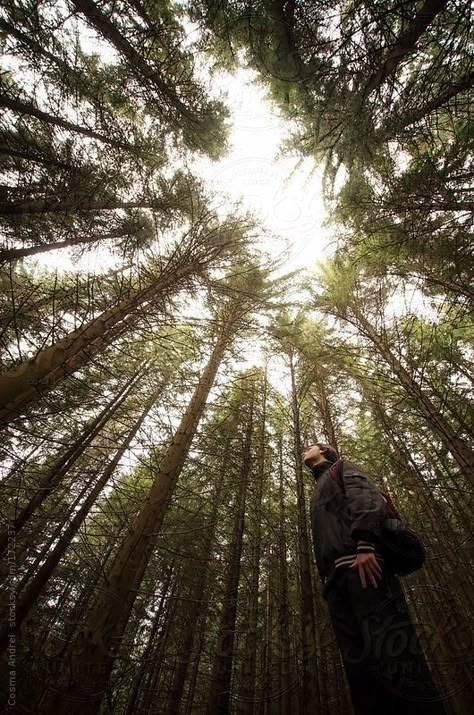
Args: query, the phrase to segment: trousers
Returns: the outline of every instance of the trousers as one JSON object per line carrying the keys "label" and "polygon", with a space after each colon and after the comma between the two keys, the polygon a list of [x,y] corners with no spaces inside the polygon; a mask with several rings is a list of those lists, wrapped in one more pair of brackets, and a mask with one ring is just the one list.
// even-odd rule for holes
{"label": "trousers", "polygon": [[385,569],[376,589],[369,581],[363,589],[357,570],[343,567],[335,570],[325,591],[329,612],[337,643],[341,653],[351,695],[355,715],[446,715],[442,697],[435,685],[418,637],[410,616],[404,595],[397,577]]}

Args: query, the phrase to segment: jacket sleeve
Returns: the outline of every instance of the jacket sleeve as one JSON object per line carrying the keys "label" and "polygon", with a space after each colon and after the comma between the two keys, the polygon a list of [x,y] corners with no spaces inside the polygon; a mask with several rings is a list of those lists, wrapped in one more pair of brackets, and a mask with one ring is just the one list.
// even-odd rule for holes
{"label": "jacket sleeve", "polygon": [[381,528],[385,512],[385,504],[380,491],[368,478],[366,474],[354,464],[344,463],[342,476],[348,511],[352,521],[351,526],[351,536],[358,542],[357,549],[358,553],[366,553],[374,551],[374,544],[378,541],[377,534]]}

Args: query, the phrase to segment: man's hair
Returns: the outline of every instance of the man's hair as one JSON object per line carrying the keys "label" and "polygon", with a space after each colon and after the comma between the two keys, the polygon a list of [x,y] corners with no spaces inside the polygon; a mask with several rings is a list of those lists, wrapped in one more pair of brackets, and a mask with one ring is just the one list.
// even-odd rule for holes
{"label": "man's hair", "polygon": [[332,446],[325,443],[315,443],[320,449],[323,453],[328,462],[334,463],[339,459],[338,455],[336,451]]}

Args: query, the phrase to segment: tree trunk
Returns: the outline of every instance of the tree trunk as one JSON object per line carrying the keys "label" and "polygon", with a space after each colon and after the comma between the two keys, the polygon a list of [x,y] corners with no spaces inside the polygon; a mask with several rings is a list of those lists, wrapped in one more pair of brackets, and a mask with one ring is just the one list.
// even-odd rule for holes
{"label": "tree trunk", "polygon": [[[16,583],[16,589],[17,593],[21,592],[40,567],[53,545],[60,536],[66,522],[74,515],[91,486],[93,479],[89,479],[84,485],[71,504],[68,504],[68,512],[60,515],[65,519],[58,524],[49,532],[40,550],[35,552],[35,558],[27,566]],[[30,543],[23,543],[20,558],[16,558],[19,565],[21,560],[27,561],[27,554]],[[49,515],[45,513],[43,523],[49,524]],[[38,542],[40,539],[41,523],[37,531],[35,527],[35,534],[38,533]],[[26,533],[23,542],[30,542]]]}
{"label": "tree trunk", "polygon": [[[22,301],[21,308],[26,304],[27,311],[33,313],[52,303],[57,304],[60,299],[63,300],[78,293],[80,288],[85,288],[89,289],[91,282],[79,283],[76,278],[76,284],[68,288],[62,288],[53,291],[53,294],[39,299],[28,304],[28,298],[32,297],[30,294],[27,299]],[[2,334],[7,329],[13,318],[11,313],[4,312],[0,314],[0,326],[2,329]],[[101,279],[107,280],[112,277],[128,270],[133,266],[129,264],[101,275]],[[16,310],[13,315],[17,314]]]}
{"label": "tree trunk", "polygon": [[79,82],[85,82],[86,78],[78,73],[70,66],[59,57],[49,52],[42,43],[37,41],[30,35],[23,32],[13,25],[4,19],[0,17],[0,29],[7,34],[12,36],[21,44],[29,48],[33,54],[44,57],[49,60],[59,68],[65,75],[75,76]]}
{"label": "tree trunk", "polygon": [[262,531],[262,501],[265,476],[266,420],[267,375],[265,370],[263,386],[262,409],[262,418],[259,439],[258,470],[254,484],[253,515],[253,525],[250,536],[252,540],[251,550],[248,619],[247,617],[248,628],[242,667],[242,697],[239,702],[238,711],[244,715],[252,715],[254,710],[255,696],[256,663],[257,649],[257,635],[259,596],[260,566]]}
{"label": "tree trunk", "polygon": [[[199,124],[199,117],[180,100],[174,89],[165,82],[158,74],[152,63],[147,61],[143,54],[136,50],[107,15],[103,13],[99,6],[91,0],[72,0],[72,4],[76,7],[77,11],[84,14],[89,22],[102,36],[106,38],[128,62],[136,77],[150,83],[161,94],[168,105],[168,109],[173,109],[177,111],[178,115],[194,124]],[[166,115],[166,108],[162,107],[162,113]]]}
{"label": "tree trunk", "polygon": [[229,550],[228,566],[225,582],[225,590],[217,638],[217,644],[206,712],[210,715],[227,715],[230,711],[230,692],[234,652],[237,606],[241,567],[241,558],[245,525],[245,516],[247,489],[252,465],[251,447],[253,426],[253,403],[254,397],[252,393],[252,401],[246,428],[239,482],[239,489],[234,507],[234,520],[231,544]]}
{"label": "tree trunk", "polygon": [[41,110],[32,103],[15,99],[0,91],[0,105],[16,113],[17,114],[31,116],[41,121],[51,125],[60,127],[69,131],[83,135],[91,139],[94,139],[118,149],[134,152],[138,152],[140,148],[111,138],[83,126],[72,123]]}
{"label": "tree trunk", "polygon": [[[209,565],[212,558],[212,552],[218,521],[218,512],[222,502],[224,483],[224,477],[219,477],[210,502],[213,506],[204,542],[203,551],[204,562],[193,590],[190,611],[186,618],[178,663],[173,677],[165,715],[175,715],[179,712],[187,673],[193,654],[193,646],[196,629],[202,610],[202,601],[207,591],[209,572]],[[225,448],[220,473],[224,474],[228,464],[230,448],[230,439],[228,439]]]}
{"label": "tree trunk", "polygon": [[291,351],[288,356],[291,376],[291,397],[293,421],[294,458],[297,494],[299,570],[301,609],[300,616],[301,622],[302,658],[302,674],[303,680],[300,695],[301,710],[303,713],[307,703],[311,703],[315,710],[321,707],[318,680],[318,671],[316,642],[317,638],[315,624],[310,555],[310,542],[307,525],[302,459],[302,442],[301,437],[298,400],[293,356]]}
{"label": "tree trunk", "polygon": [[316,407],[321,416],[323,431],[328,442],[336,451],[339,455],[339,449],[335,426],[332,414],[332,410],[323,377],[318,374],[315,381],[315,388],[318,396],[314,399]]}
{"label": "tree trunk", "polygon": [[447,4],[447,0],[425,0],[415,17],[409,24],[407,29],[397,38],[392,46],[384,57],[382,65],[373,72],[366,85],[364,92],[365,97],[368,97],[372,92],[381,87],[386,80],[395,73],[400,63],[410,54],[414,52],[416,44],[419,39],[440,12],[444,10]]}
{"label": "tree trunk", "polygon": [[398,378],[401,385],[414,402],[416,406],[427,422],[434,434],[451,454],[470,482],[474,484],[474,454],[463,439],[458,436],[444,417],[435,407],[428,396],[424,393],[418,384],[391,351],[387,343],[375,331],[372,326],[359,310],[352,306],[351,308],[356,318],[356,325],[366,337],[370,339],[380,354],[389,365]]}
{"label": "tree trunk", "polygon": [[415,109],[409,110],[404,114],[396,110],[386,124],[376,131],[375,136],[378,144],[390,141],[398,136],[401,131],[420,121],[425,117],[434,112],[446,106],[450,100],[459,94],[466,92],[473,87],[474,79],[474,72],[470,72],[460,78],[456,84],[449,85],[444,92],[425,104]]}
{"label": "tree trunk", "polygon": [[23,362],[0,376],[0,426],[5,426],[30,404],[38,398],[43,390],[52,389],[66,377],[83,367],[98,353],[105,349],[111,340],[115,339],[133,325],[136,311],[145,303],[155,300],[160,294],[178,290],[182,281],[203,268],[202,264],[197,260],[174,270],[165,270],[159,279],[133,296],[122,301],[116,306],[107,310],[84,326],[73,331],[53,345],[41,351],[33,358]]}
{"label": "tree trunk", "polygon": [[151,645],[150,655],[142,684],[139,703],[135,705],[135,711],[146,713],[161,712],[164,698],[163,694],[169,689],[164,682],[167,676],[167,669],[166,658],[173,631],[173,626],[179,617],[178,608],[180,603],[179,588],[179,582],[175,580],[173,584],[168,603],[161,622],[161,628]]}
{"label": "tree trunk", "polygon": [[274,587],[274,574],[273,565],[274,555],[273,550],[269,544],[267,551],[267,582],[265,592],[265,644],[263,664],[263,670],[262,707],[248,710],[249,714],[254,713],[258,715],[260,711],[263,715],[271,715],[275,701],[272,697],[274,683],[273,680],[273,671],[274,653],[273,649],[274,605],[275,588]]}
{"label": "tree trunk", "polygon": [[285,715],[295,712],[294,694],[295,690],[292,675],[291,641],[290,636],[290,621],[289,616],[290,610],[288,576],[286,527],[286,512],[284,488],[283,452],[282,436],[278,440],[279,470],[279,517],[278,540],[279,576],[279,615],[278,619],[279,627],[278,641],[279,645],[280,679],[280,715]]}
{"label": "tree trunk", "polygon": [[[59,665],[57,672],[61,674],[61,668],[66,658],[69,645],[74,639],[84,618],[95,591],[102,576],[101,572],[97,568],[89,576],[71,610],[68,614],[63,634],[59,637],[54,634],[50,634],[50,643],[56,645],[56,651],[54,659]],[[106,569],[110,558],[114,550],[116,540],[120,539],[127,526],[123,526],[117,532],[110,535],[110,539],[106,546],[105,553],[101,553],[101,568]],[[53,668],[53,678],[45,681],[44,693],[45,697],[50,685],[54,688],[57,685]]]}
{"label": "tree trunk", "polygon": [[[159,394],[155,392],[147,402],[141,414],[133,426],[112,460],[94,486],[91,491],[73,517],[47,558],[41,565],[32,581],[28,584],[24,591],[17,600],[16,605],[15,632],[19,629],[38,599],[57,565],[61,559],[87,517],[91,508],[106,485],[155,403]],[[0,627],[0,653],[8,644],[13,630],[6,624]]]}
{"label": "tree trunk", "polygon": [[[159,626],[162,625],[161,621],[163,613],[165,609],[165,605],[169,599],[168,595],[170,588],[174,565],[174,560],[169,568],[162,587],[162,594],[159,605],[153,619],[152,627],[149,636],[147,644],[142,656],[138,672],[133,683],[127,708],[126,715],[134,715],[137,711],[140,704],[140,698],[142,690],[142,684],[146,674],[150,667],[150,662],[153,649],[156,644],[155,640]],[[140,713],[145,711],[140,709]]]}
{"label": "tree trunk", "polygon": [[83,236],[77,237],[56,242],[21,248],[13,248],[0,250],[0,263],[8,261],[13,261],[30,256],[55,250],[102,241],[114,238],[119,238],[131,235],[122,229],[118,229],[107,234],[93,234],[87,237]]}
{"label": "tree trunk", "polygon": [[11,216],[36,215],[43,215],[47,213],[69,213],[81,211],[104,211],[138,209],[149,209],[163,212],[167,210],[179,210],[182,205],[172,196],[152,199],[143,197],[133,201],[126,201],[115,198],[95,198],[95,191],[89,188],[88,193],[76,194],[72,190],[69,196],[55,197],[37,199],[7,200],[0,201],[0,215]]}
{"label": "tree trunk", "polygon": [[[71,172],[78,168],[66,162],[49,157],[45,154],[41,154],[39,148],[30,145],[28,149],[20,149],[9,146],[6,144],[4,139],[0,138],[0,155],[21,159],[41,164],[50,168],[52,167],[61,169],[65,169]],[[37,153],[33,150],[37,148]]]}
{"label": "tree trunk", "polygon": [[8,545],[9,533],[13,528],[17,536],[32,516],[56,487],[65,475],[83,454],[88,447],[124,402],[137,378],[139,373],[135,373],[127,382],[120,391],[98,415],[88,423],[80,435],[64,454],[58,458],[42,478],[36,492],[7,529],[0,534],[0,555],[3,554]]}
{"label": "tree trunk", "polygon": [[[206,367],[178,427],[174,437],[160,464],[148,497],[127,537],[117,553],[103,589],[92,608],[82,633],[71,653],[74,679],[70,686],[53,699],[51,707],[55,712],[73,715],[75,713],[91,715],[97,712],[106,689],[119,646],[137,594],[155,545],[166,512],[206,403],[207,397],[226,349],[231,341],[235,318],[235,314],[226,320]],[[82,682],[82,674],[87,671],[90,675],[87,683]]]}

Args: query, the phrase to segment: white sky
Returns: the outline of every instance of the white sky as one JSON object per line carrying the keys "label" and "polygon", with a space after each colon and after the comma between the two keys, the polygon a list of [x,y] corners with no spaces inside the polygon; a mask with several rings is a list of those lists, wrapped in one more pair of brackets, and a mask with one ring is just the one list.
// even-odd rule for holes
{"label": "white sky", "polygon": [[[322,197],[321,172],[310,159],[302,160],[295,172],[298,161],[296,157],[278,158],[279,148],[288,131],[288,123],[281,120],[262,89],[253,84],[254,72],[240,69],[235,75],[223,74],[213,78],[213,93],[223,92],[225,101],[232,113],[229,152],[222,160],[196,159],[190,164],[190,169],[203,179],[210,192],[216,193],[216,207],[224,214],[234,202],[241,201],[242,211],[249,210],[256,213],[263,228],[270,236],[263,245],[277,260],[285,251],[289,252],[283,270],[311,267],[327,250],[331,235],[329,229],[322,227],[326,217]],[[110,262],[106,252],[96,248],[79,260],[73,260],[69,251],[63,250],[34,257],[41,266],[67,271],[84,270],[92,273],[104,271],[104,263]]]}
{"label": "white sky", "polygon": [[326,253],[331,235],[329,229],[323,227],[326,214],[322,197],[321,172],[311,159],[300,160],[290,157],[278,157],[280,144],[289,132],[289,123],[282,120],[262,89],[253,83],[256,74],[251,71],[241,69],[234,75],[223,74],[213,78],[214,89],[225,91],[225,101],[232,114],[232,127],[229,153],[221,161],[200,160],[195,162],[193,169],[204,178],[209,189],[217,193],[224,205],[242,199],[243,209],[249,209],[257,213],[264,228],[271,232],[273,238],[264,245],[275,257],[288,247],[289,253],[285,268],[289,270],[311,266]]}

